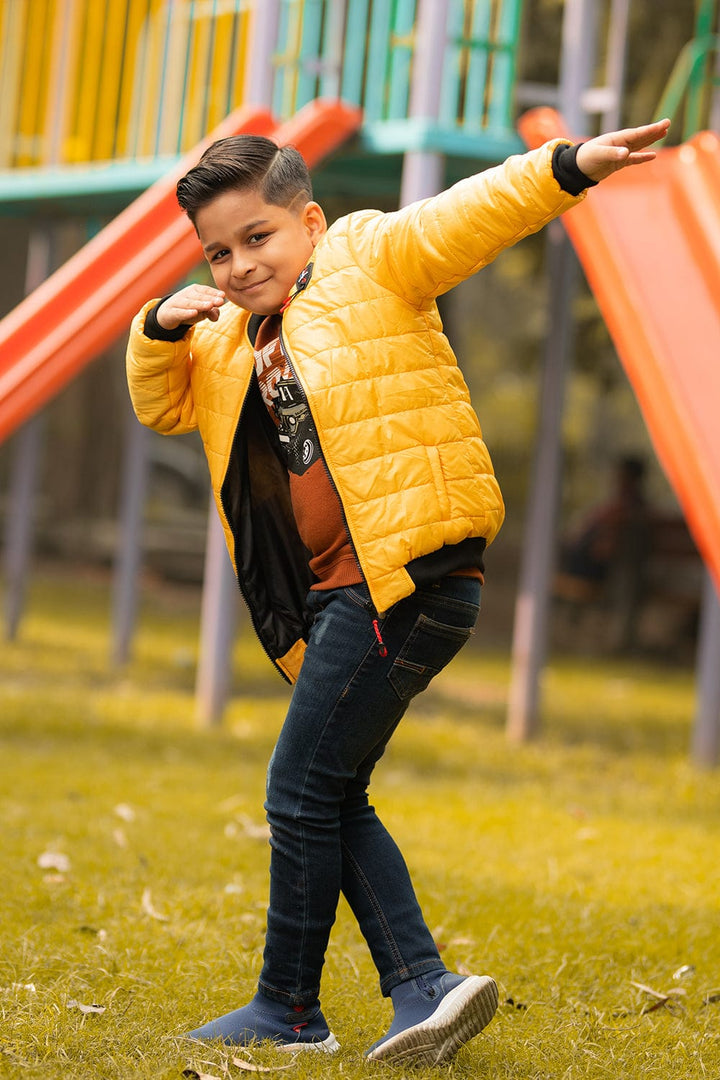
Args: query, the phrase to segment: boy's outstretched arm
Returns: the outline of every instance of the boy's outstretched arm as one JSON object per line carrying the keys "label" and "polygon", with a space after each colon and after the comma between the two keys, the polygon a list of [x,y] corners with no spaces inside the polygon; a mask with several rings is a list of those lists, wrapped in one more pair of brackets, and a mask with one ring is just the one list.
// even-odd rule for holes
{"label": "boy's outstretched arm", "polygon": [[667,134],[670,124],[668,118],[654,123],[639,127],[626,129],[605,134],[582,143],[579,147],[576,160],[578,168],[592,181],[601,181],[613,173],[627,166],[641,164],[653,160],[657,153],[648,147]]}

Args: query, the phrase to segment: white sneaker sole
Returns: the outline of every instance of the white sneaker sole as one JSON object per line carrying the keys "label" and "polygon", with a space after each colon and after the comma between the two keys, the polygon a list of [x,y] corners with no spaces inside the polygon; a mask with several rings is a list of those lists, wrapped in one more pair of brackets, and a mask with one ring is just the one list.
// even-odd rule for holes
{"label": "white sneaker sole", "polygon": [[399,1033],[367,1053],[366,1060],[403,1063],[410,1062],[426,1065],[441,1064],[450,1060],[460,1047],[482,1031],[494,1017],[498,1004],[498,991],[494,980],[488,976],[469,976],[446,996],[428,1019]]}
{"label": "white sneaker sole", "polygon": [[336,1053],[340,1048],[340,1044],[332,1032],[325,1040],[310,1042],[297,1042],[282,1044],[279,1048],[284,1051],[292,1052],[299,1051],[312,1051],[328,1053]]}

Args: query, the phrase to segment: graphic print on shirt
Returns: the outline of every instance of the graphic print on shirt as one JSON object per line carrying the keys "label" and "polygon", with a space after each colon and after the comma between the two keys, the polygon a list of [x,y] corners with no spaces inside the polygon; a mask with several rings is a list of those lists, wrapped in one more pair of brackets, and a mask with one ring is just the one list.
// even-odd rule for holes
{"label": "graphic print on shirt", "polygon": [[315,427],[305,396],[280,348],[279,340],[275,339],[255,352],[256,370],[262,396],[278,427],[278,436],[283,457],[290,472],[301,477],[320,457],[319,444]]}

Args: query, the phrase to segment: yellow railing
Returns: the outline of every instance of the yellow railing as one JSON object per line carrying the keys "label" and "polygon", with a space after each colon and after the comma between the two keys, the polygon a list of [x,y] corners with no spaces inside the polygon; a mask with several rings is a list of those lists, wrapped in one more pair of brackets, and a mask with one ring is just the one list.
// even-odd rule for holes
{"label": "yellow railing", "polygon": [[187,150],[241,102],[251,3],[247,0],[0,0],[0,168],[71,163],[172,154]]}

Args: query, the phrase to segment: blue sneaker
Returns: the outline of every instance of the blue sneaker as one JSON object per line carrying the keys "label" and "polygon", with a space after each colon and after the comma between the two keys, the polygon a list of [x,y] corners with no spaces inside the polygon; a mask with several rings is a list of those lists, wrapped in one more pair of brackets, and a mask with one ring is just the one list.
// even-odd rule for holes
{"label": "blue sneaker", "polygon": [[280,1049],[289,1051],[310,1050],[333,1053],[339,1049],[339,1043],[330,1031],[318,1004],[307,1007],[300,1006],[292,1007],[268,998],[258,992],[248,1005],[224,1015],[188,1033],[187,1038],[202,1041],[221,1039],[226,1045],[245,1046],[255,1042],[268,1041],[275,1043]]}
{"label": "blue sneaker", "polygon": [[376,1042],[366,1053],[366,1060],[425,1065],[436,1065],[449,1061],[460,1047],[482,1031],[492,1020],[498,1005],[498,992],[494,980],[487,976],[463,976],[440,970],[400,984],[391,992],[395,1013],[392,1025],[385,1036]]}

